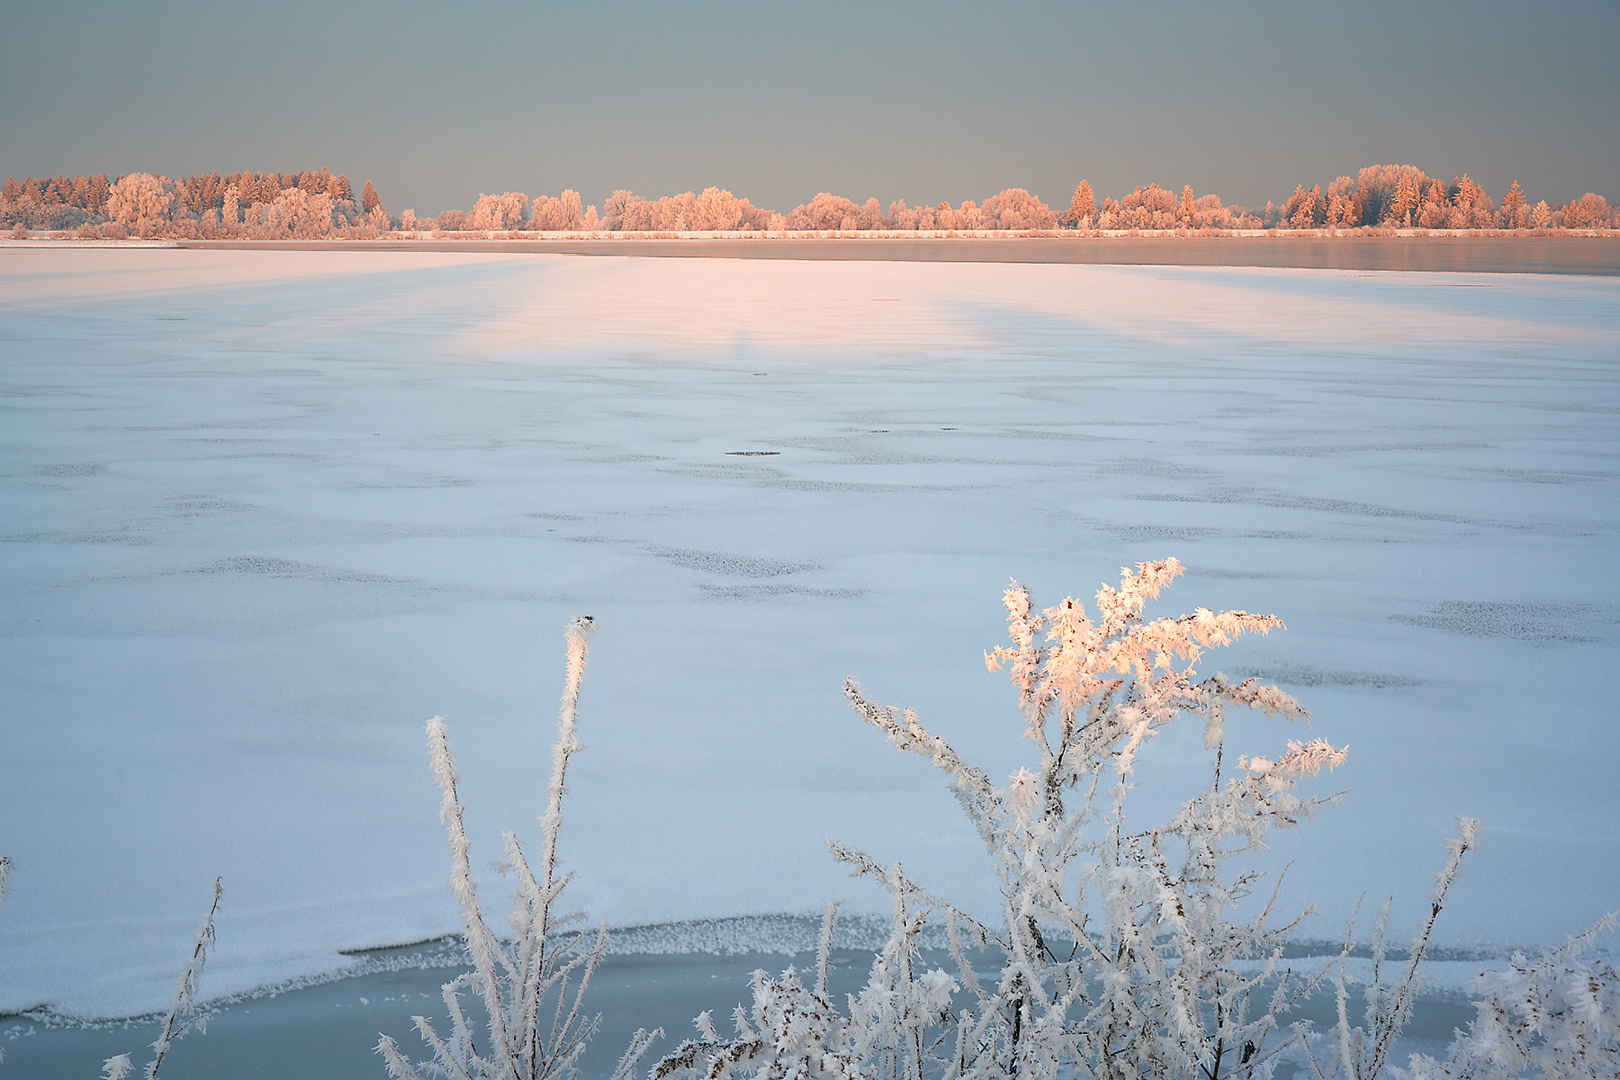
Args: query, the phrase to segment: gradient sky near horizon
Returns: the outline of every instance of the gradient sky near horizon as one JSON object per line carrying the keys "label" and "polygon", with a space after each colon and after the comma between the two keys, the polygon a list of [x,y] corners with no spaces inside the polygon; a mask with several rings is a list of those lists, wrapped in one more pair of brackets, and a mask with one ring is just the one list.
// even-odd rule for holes
{"label": "gradient sky near horizon", "polygon": [[650,197],[717,185],[783,212],[821,192],[915,204],[974,199],[1017,185],[1061,206],[1081,177],[1112,196],[1151,181],[1254,206],[1373,163],[1411,163],[1438,177],[1469,173],[1498,198],[1512,180],[1555,206],[1590,189],[1620,203],[1620,3],[1561,0],[1312,5],[1273,0],[1122,2],[777,2],[609,0],[592,3],[289,1],[272,7],[166,0],[141,3],[67,2],[7,6],[0,76],[0,176],[305,170],[324,166],[375,185],[390,210],[468,208],[481,192],[578,190],[593,204],[621,186]]}

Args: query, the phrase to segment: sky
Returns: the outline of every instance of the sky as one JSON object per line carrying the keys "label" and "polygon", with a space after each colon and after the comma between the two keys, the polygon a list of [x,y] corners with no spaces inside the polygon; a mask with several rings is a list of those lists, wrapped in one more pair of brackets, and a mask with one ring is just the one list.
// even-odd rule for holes
{"label": "sky", "polygon": [[1512,181],[1555,206],[1590,189],[1620,202],[1620,69],[1611,52],[1620,35],[1620,4],[1582,0],[1302,5],[1276,0],[1121,2],[759,2],[433,3],[348,0],[252,5],[153,0],[138,5],[67,0],[52,4],[8,4],[0,92],[0,174],[27,175],[332,170],[373,183],[391,211],[466,208],[483,192],[557,193],[571,187],[598,206],[617,187],[651,197],[716,185],[783,212],[821,192],[914,204],[979,199],[1013,185],[1065,206],[1077,181],[1088,178],[1100,197],[1154,181],[1253,207],[1373,163],[1413,164],[1447,179],[1467,171],[1498,199]]}

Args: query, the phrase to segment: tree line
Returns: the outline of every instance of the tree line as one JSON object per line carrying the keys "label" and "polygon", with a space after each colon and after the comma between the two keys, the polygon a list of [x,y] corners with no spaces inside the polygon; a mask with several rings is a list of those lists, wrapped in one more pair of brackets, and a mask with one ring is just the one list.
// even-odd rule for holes
{"label": "tree line", "polygon": [[1089,181],[1078,183],[1067,209],[1060,214],[1024,188],[1008,188],[980,201],[909,206],[902,198],[883,208],[875,197],[861,203],[827,192],[783,214],[716,187],[653,199],[616,189],[597,210],[573,190],[530,198],[520,191],[481,195],[472,208],[419,217],[412,209],[390,216],[369,179],[357,198],[347,177],[322,169],[295,173],[214,173],[180,179],[136,172],[109,182],[106,175],[8,180],[0,191],[0,225],[87,238],[155,237],[276,239],[380,236],[395,232],[514,234],[549,232],[681,233],[690,232],[969,232],[1126,231],[1229,232],[1243,230],[1531,230],[1620,228],[1620,214],[1601,196],[1590,192],[1557,208],[1542,200],[1532,203],[1516,180],[1498,202],[1466,173],[1447,182],[1410,165],[1374,165],[1307,190],[1301,183],[1285,201],[1250,209],[1184,186],[1179,194],[1154,182],[1098,204]]}
{"label": "tree line", "polygon": [[348,177],[322,169],[299,172],[243,172],[192,176],[177,180],[148,173],[131,173],[109,182],[106,175],[16,179],[10,176],[0,191],[0,224],[23,230],[40,230],[83,238],[121,239],[126,237],[217,238],[243,237],[272,239],[380,235],[394,227],[369,180],[357,200]]}

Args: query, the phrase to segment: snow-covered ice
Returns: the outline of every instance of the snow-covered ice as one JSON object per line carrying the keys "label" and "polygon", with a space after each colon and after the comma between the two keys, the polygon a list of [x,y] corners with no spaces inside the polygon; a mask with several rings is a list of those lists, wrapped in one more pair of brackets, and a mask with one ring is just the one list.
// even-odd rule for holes
{"label": "snow-covered ice", "polygon": [[[580,905],[615,925],[810,910],[829,897],[878,910],[876,888],[841,876],[820,841],[851,841],[986,914],[995,908],[982,850],[937,776],[919,759],[896,756],[843,705],[839,682],[852,673],[880,700],[906,704],[995,775],[1022,764],[1011,690],[981,659],[1004,638],[999,593],[1016,576],[1043,602],[1090,594],[1124,563],[1176,555],[1189,569],[1156,610],[1237,607],[1280,614],[1289,631],[1207,656],[1203,669],[1273,677],[1313,709],[1315,734],[1351,748],[1349,763],[1314,788],[1346,799],[1276,847],[1293,898],[1322,904],[1306,934],[1331,939],[1365,890],[1364,914],[1393,893],[1398,925],[1415,925],[1456,813],[1486,821],[1438,934],[1451,944],[1555,942],[1620,904],[1620,737],[1611,685],[1620,654],[1620,279],[1119,266],[855,263],[333,252],[277,253],[50,248],[0,255],[0,735],[0,849],[16,866],[0,918],[0,1012],[39,1005],[91,1016],[147,1011],[165,1000],[219,875],[227,888],[204,990],[215,994],[343,968],[340,950],[420,940],[457,928],[422,721],[443,712],[461,763],[476,866],[496,857],[501,828],[538,833],[567,616],[598,618],[562,844]],[[1196,739],[1166,738],[1143,758],[1138,799],[1163,804],[1206,781]],[[1228,726],[1236,751],[1267,755],[1302,733],[1256,717]]]}

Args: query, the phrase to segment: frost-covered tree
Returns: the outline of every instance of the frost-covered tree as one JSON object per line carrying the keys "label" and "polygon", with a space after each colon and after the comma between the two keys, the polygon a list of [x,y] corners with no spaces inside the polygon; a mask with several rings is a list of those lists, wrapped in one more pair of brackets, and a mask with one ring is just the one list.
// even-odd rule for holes
{"label": "frost-covered tree", "polygon": [[367,180],[364,185],[361,197],[361,208],[368,213],[374,209],[383,206],[382,202],[375,190],[371,181]]}
{"label": "frost-covered tree", "polygon": [[1502,223],[1504,227],[1514,229],[1523,227],[1528,217],[1528,209],[1519,183],[1515,180],[1504,196],[1501,211]]}
{"label": "frost-covered tree", "polygon": [[1454,179],[1449,191],[1451,207],[1447,219],[1448,227],[1460,229],[1487,228],[1494,223],[1494,207],[1489,196],[1479,184],[1465,174]]}
{"label": "frost-covered tree", "polygon": [[694,197],[693,217],[689,224],[692,229],[700,231],[734,231],[742,225],[746,200],[740,200],[729,191],[710,186]]}
{"label": "frost-covered tree", "polygon": [[786,215],[786,228],[793,230],[824,231],[853,229],[861,209],[851,200],[825,192],[817,194],[810,202],[796,207]]}
{"label": "frost-covered tree", "polygon": [[270,202],[254,202],[245,214],[244,229],[249,236],[260,239],[316,239],[331,235],[337,206],[332,197],[323,191],[314,194],[304,188],[290,187],[280,190]]}
{"label": "frost-covered tree", "polygon": [[1307,192],[1302,185],[1297,185],[1295,193],[1290,198],[1284,208],[1285,223],[1291,228],[1306,229],[1319,227],[1325,219],[1327,208],[1318,184]]}
{"label": "frost-covered tree", "polygon": [[583,209],[579,192],[567,189],[558,197],[540,195],[533,200],[531,228],[540,231],[571,231],[580,229],[583,224]]}
{"label": "frost-covered tree", "polygon": [[1112,226],[1101,226],[1123,229],[1170,229],[1176,226],[1179,208],[1179,202],[1175,193],[1161,187],[1154,182],[1145,187],[1138,186],[1120,200],[1113,209]]}
{"label": "frost-covered tree", "polygon": [[1613,224],[1614,213],[1604,197],[1588,192],[1567,204],[1562,210],[1562,227],[1570,229],[1610,228]]}
{"label": "frost-covered tree", "polygon": [[227,235],[233,235],[239,227],[241,220],[238,192],[234,184],[226,188],[223,196],[220,216],[221,226]]}
{"label": "frost-covered tree", "polygon": [[521,228],[526,215],[529,200],[523,192],[507,192],[502,194],[481,194],[468,216],[467,225],[473,230],[506,231]]}
{"label": "frost-covered tree", "polygon": [[1042,230],[1055,228],[1058,223],[1057,215],[1038,198],[1023,188],[1008,188],[986,199],[981,209],[983,228],[1016,231],[1033,229]]}
{"label": "frost-covered tree", "polygon": [[175,184],[166,177],[143,173],[133,173],[121,178],[110,187],[107,205],[108,216],[133,232],[153,228],[160,222],[168,218],[175,201]]}
{"label": "frost-covered tree", "polygon": [[1075,228],[1087,228],[1095,213],[1095,203],[1093,191],[1088,181],[1083,179],[1077,186],[1071,198],[1071,205],[1061,221],[1064,225]]}

